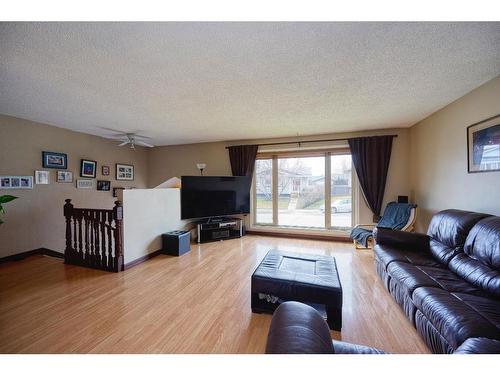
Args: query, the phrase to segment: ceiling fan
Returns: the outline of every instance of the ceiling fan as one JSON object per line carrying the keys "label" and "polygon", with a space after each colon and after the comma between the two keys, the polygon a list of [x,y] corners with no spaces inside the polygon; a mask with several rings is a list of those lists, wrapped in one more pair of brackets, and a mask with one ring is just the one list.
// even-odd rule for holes
{"label": "ceiling fan", "polygon": [[101,127],[103,129],[107,131],[113,131],[113,134],[109,134],[109,137],[123,142],[118,145],[119,146],[131,145],[130,146],[131,149],[135,149],[135,146],[138,145],[148,147],[155,147],[146,141],[152,138],[140,135],[135,132],[120,132],[114,129],[107,128]]}
{"label": "ceiling fan", "polygon": [[151,144],[144,141],[144,140],[151,139],[148,137],[142,136],[132,133],[124,133],[122,137],[116,139],[121,139],[123,142],[118,145],[119,146],[131,145],[130,146],[131,149],[135,149],[135,145],[138,145],[148,147],[153,147],[155,146]]}

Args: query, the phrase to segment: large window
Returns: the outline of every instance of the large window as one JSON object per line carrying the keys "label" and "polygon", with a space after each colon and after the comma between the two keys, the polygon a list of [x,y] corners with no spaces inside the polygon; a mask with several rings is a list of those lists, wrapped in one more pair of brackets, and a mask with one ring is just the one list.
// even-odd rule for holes
{"label": "large window", "polygon": [[292,154],[260,155],[256,162],[254,183],[254,220],[255,224],[270,225],[281,227],[290,227],[320,229],[330,229],[346,231],[352,227],[353,219],[352,163],[351,156],[345,149],[333,152]]}
{"label": "large window", "polygon": [[351,155],[331,155],[331,225],[333,229],[346,230],[352,227],[352,209],[353,205],[352,198],[352,164]]}
{"label": "large window", "polygon": [[273,185],[272,187],[273,171],[272,166],[273,162],[272,159],[257,159],[255,167],[255,208],[256,222],[264,224],[273,224]]}
{"label": "large window", "polygon": [[324,214],[325,190],[325,156],[319,157],[296,157],[278,158],[278,208],[278,225],[287,226],[325,228]]}

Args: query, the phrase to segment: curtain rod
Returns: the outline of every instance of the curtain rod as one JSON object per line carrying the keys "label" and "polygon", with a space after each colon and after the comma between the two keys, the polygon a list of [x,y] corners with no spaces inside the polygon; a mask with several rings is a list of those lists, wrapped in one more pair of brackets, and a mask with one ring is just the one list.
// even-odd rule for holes
{"label": "curtain rod", "polygon": [[[250,145],[259,146],[271,146],[276,145],[295,144],[299,144],[299,148],[301,144],[308,143],[324,142],[339,141],[343,141],[351,139],[362,138],[367,138],[365,137],[351,137],[349,138],[340,138],[330,139],[314,140],[294,141],[280,142],[270,143],[252,144]],[[396,134],[389,134],[391,135],[386,135],[384,136],[389,136],[395,138],[399,136]],[[227,146],[226,149],[237,146],[238,145],[233,145],[235,146]]]}

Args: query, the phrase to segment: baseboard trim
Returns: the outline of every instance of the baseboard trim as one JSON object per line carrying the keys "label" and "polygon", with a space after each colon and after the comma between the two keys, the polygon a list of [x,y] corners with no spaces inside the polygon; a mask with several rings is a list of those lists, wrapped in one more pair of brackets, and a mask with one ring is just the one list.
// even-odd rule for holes
{"label": "baseboard trim", "polygon": [[329,241],[344,242],[349,243],[352,241],[347,237],[333,236],[317,234],[290,233],[290,232],[285,233],[283,232],[271,231],[247,230],[245,234],[256,235],[260,235],[265,236],[287,238],[305,239],[316,240]]}
{"label": "baseboard trim", "polygon": [[134,260],[128,263],[124,264],[123,269],[124,271],[144,262],[163,253],[162,249],[159,249]]}
{"label": "baseboard trim", "polygon": [[0,263],[3,263],[13,261],[17,261],[22,260],[30,256],[35,255],[45,255],[58,258],[64,258],[64,254],[50,249],[44,248],[39,248],[37,249],[31,250],[16,254],[0,258]]}

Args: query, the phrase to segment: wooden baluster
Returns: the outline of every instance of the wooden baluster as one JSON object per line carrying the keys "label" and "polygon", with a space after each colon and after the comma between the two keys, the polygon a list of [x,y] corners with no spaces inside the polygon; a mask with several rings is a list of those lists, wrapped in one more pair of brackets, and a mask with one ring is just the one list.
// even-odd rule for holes
{"label": "wooden baluster", "polygon": [[84,264],[90,265],[89,259],[90,255],[89,242],[89,234],[88,236],[89,228],[89,218],[88,214],[86,210],[83,210],[84,220],[85,226],[84,230],[85,234],[85,255]]}
{"label": "wooden baluster", "polygon": [[73,247],[72,249],[73,255],[76,259],[77,255],[77,223],[76,212],[73,212],[73,234],[72,232],[73,238]]}
{"label": "wooden baluster", "polygon": [[90,251],[91,255],[89,261],[90,259],[90,263],[91,267],[93,267],[95,263],[95,256],[94,237],[94,211],[93,211],[89,209],[90,225],[90,231],[89,235],[90,239]]}
{"label": "wooden baluster", "polygon": [[107,211],[108,233],[108,266],[107,270],[112,271],[113,269],[114,261],[113,252],[113,248],[112,244],[113,238],[112,228],[113,220],[113,211],[111,211],[113,210]]}
{"label": "wooden baluster", "polygon": [[94,224],[94,230],[95,250],[95,265],[97,268],[101,268],[101,259],[100,248],[99,227],[99,223],[100,221],[99,216],[99,212],[98,210],[94,210],[94,219],[95,217]]}
{"label": "wooden baluster", "polygon": [[104,227],[105,215],[105,211],[100,209],[99,214],[99,227],[101,243],[101,268],[105,270],[107,265],[106,246],[105,231]]}
{"label": "wooden baluster", "polygon": [[73,259],[71,236],[71,218],[73,214],[73,206],[71,203],[71,199],[67,199],[66,198],[63,212],[66,219],[66,232],[65,236],[66,238],[65,259],[65,263],[71,263],[72,259]]}
{"label": "wooden baluster", "polygon": [[113,209],[113,214],[115,222],[115,263],[114,271],[119,272],[123,270],[123,259],[122,236],[122,231],[123,209],[121,201],[115,201],[115,206]]}
{"label": "wooden baluster", "polygon": [[82,228],[82,216],[83,218],[82,211],[80,210],[78,210],[78,220],[79,234],[78,253],[78,257],[82,262],[84,257],[83,254],[83,247]]}

